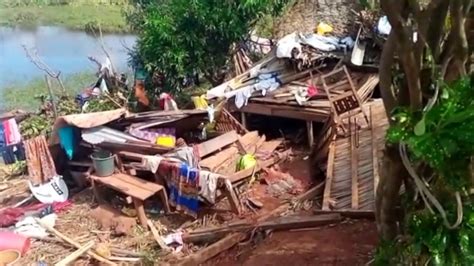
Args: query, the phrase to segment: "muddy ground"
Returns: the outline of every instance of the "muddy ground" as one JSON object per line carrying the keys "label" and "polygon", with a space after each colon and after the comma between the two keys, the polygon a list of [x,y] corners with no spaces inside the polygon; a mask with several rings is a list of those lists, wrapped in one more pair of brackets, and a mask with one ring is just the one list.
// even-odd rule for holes
{"label": "muddy ground", "polygon": [[260,242],[253,245],[239,246],[235,247],[228,252],[221,254],[205,264],[209,266],[214,265],[246,265],[244,266],[280,265],[365,265],[372,260],[376,244],[378,239],[375,222],[366,220],[347,220],[339,224],[303,231],[275,232]]}

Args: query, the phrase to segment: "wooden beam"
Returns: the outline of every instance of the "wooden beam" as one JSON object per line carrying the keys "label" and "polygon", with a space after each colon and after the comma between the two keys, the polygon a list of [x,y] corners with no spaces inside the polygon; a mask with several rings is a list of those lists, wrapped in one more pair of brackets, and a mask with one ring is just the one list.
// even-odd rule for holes
{"label": "wooden beam", "polygon": [[[351,209],[359,209],[359,200],[358,177],[358,158],[359,152],[358,145],[358,135],[359,131],[357,128],[357,121],[354,117],[354,127],[352,127],[351,123],[349,124],[351,133],[350,136],[350,140],[351,148],[350,146],[351,160],[351,197]],[[351,119],[349,117],[349,122]]]}
{"label": "wooden beam", "polygon": [[247,117],[245,112],[241,112],[241,124],[242,124],[244,128],[248,130]]}
{"label": "wooden beam", "polygon": [[378,157],[378,142],[377,137],[375,133],[375,126],[373,122],[372,106],[371,104],[369,108],[370,116],[371,137],[372,151],[373,172],[374,190],[374,199],[376,196],[379,180]]}
{"label": "wooden beam", "polygon": [[[214,171],[226,161],[231,158],[235,155],[239,153],[239,149],[237,145],[233,145],[218,153],[208,157],[204,159],[200,162],[200,166],[203,168],[209,169],[210,171]],[[253,131],[246,134],[242,137],[238,138],[244,150],[248,150],[251,146],[258,142],[259,138],[257,131]]]}
{"label": "wooden beam", "polygon": [[330,202],[331,190],[332,183],[334,172],[334,164],[336,149],[335,140],[335,136],[334,136],[329,146],[329,152],[327,164],[327,169],[325,187],[324,191],[322,209],[325,210],[330,210],[330,205],[329,207]]}
{"label": "wooden beam", "polygon": [[268,230],[288,230],[292,229],[313,227],[325,225],[341,221],[341,215],[333,213],[334,214],[329,214],[305,216],[288,216],[278,217],[271,220],[258,223],[238,223],[234,225],[232,224],[211,228],[204,228],[189,232],[183,235],[183,241],[187,243],[208,242],[221,238],[227,234],[235,232],[249,232],[256,228],[263,231]]}
{"label": "wooden beam", "polygon": [[219,136],[204,142],[200,144],[198,144],[198,148],[200,157],[202,158],[231,144],[238,140],[239,135],[237,134],[235,130],[228,132]]}
{"label": "wooden beam", "polygon": [[157,229],[154,225],[152,221],[148,220],[147,219],[147,224],[150,229],[155,240],[162,250],[166,251],[170,251],[171,250],[164,242],[159,233]]}
{"label": "wooden beam", "polygon": [[300,107],[296,107],[285,105],[278,105],[255,103],[249,103],[245,106],[241,108],[243,112],[271,116],[283,117],[288,118],[301,120],[321,122],[324,122],[330,114],[328,109],[328,112],[322,112],[315,108]]}
{"label": "wooden beam", "polygon": [[312,121],[306,121],[306,126],[308,142],[309,148],[313,147],[314,142],[314,138],[313,123]]}
{"label": "wooden beam", "polygon": [[316,210],[312,212],[318,215],[327,214],[335,214],[335,213],[339,214],[343,217],[345,217],[355,219],[375,219],[375,213],[374,211],[360,210],[342,210],[332,211],[334,210],[328,211],[320,210]]}
{"label": "wooden beam", "polygon": [[203,263],[209,259],[230,248],[245,238],[246,234],[242,233],[235,233],[229,235],[215,243],[197,252],[192,254],[187,257],[182,261],[174,264],[180,266],[193,266],[198,265]]}

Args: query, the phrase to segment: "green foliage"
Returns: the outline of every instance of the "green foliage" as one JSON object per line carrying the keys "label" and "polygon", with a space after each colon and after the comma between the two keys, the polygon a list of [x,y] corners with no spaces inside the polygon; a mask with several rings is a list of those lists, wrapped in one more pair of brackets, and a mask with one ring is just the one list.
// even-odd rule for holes
{"label": "green foliage", "polygon": [[[45,81],[43,77],[39,77],[25,83],[21,83],[19,82],[10,84],[6,87],[0,88],[0,105],[6,109],[22,109],[28,111],[36,111],[41,105],[41,101],[37,101],[40,96],[48,95],[48,92]],[[64,86],[69,91],[65,92],[69,95],[75,95],[91,84],[91,81],[98,79],[93,72],[82,72],[63,77]],[[52,84],[52,88],[55,95],[61,95],[62,91],[59,85],[53,79]]]}
{"label": "green foliage", "polygon": [[460,191],[463,196],[462,200],[463,217],[460,226],[454,229],[448,229],[439,215],[433,213],[425,208],[420,209],[414,201],[403,206],[408,206],[403,236],[395,242],[383,243],[378,247],[375,265],[474,265],[474,206],[472,202],[472,196],[467,193],[471,187],[471,158],[474,154],[474,78],[464,78],[448,86],[442,86],[440,99],[431,109],[425,112],[413,113],[407,109],[401,108],[396,111],[393,117],[396,122],[389,130],[387,134],[387,140],[392,143],[405,142],[417,164],[427,164],[434,173],[433,177],[430,183],[430,189],[445,209],[448,221],[454,221],[458,218],[457,205],[453,195],[455,191]]}
{"label": "green foliage", "polygon": [[412,113],[407,109],[399,109],[393,117],[399,122],[390,129],[387,134],[388,141],[394,143],[401,141],[406,142],[414,157],[420,161],[426,162],[430,167],[434,169],[443,177],[447,184],[458,190],[470,184],[469,166],[470,160],[470,156],[474,154],[474,99],[473,80],[469,78],[464,78],[449,86],[444,86],[438,103],[432,109],[425,113]]}
{"label": "green foliage", "polygon": [[43,6],[37,5],[15,6],[1,7],[0,3],[0,25],[13,26],[22,26],[53,25],[66,27],[71,29],[84,30],[92,26],[96,27],[100,24],[103,32],[128,32],[129,30],[122,11],[124,7],[117,5],[99,5],[85,4],[63,5],[49,5]]}
{"label": "green foliage", "polygon": [[151,72],[156,71],[163,72],[171,86],[175,88],[179,86],[180,79],[186,75],[198,71],[214,85],[218,84],[223,81],[227,61],[231,52],[231,45],[245,39],[258,20],[267,14],[275,15],[282,11],[288,0],[244,0],[232,1],[210,0],[181,0],[141,1],[137,0],[133,11],[128,13],[128,20],[132,27],[140,32],[137,49],[146,69]]}

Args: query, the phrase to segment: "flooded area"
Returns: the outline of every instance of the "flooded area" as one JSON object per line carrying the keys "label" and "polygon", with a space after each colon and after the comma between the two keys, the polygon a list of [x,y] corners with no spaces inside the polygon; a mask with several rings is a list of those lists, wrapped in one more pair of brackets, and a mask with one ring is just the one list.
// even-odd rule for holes
{"label": "flooded area", "polygon": [[[49,66],[55,70],[59,70],[65,76],[81,72],[96,70],[96,66],[88,60],[88,56],[93,56],[100,60],[105,58],[102,52],[99,39],[95,36],[81,31],[73,31],[65,28],[53,26],[40,26],[31,29],[4,27],[0,27],[0,91],[8,85],[12,83],[16,84],[29,81],[35,78],[42,77],[44,74],[32,64],[26,56],[23,46],[37,50],[38,54]],[[106,48],[112,58],[115,67],[122,71],[127,71],[127,48],[132,48],[136,40],[136,36],[129,34],[104,34],[103,37]]]}

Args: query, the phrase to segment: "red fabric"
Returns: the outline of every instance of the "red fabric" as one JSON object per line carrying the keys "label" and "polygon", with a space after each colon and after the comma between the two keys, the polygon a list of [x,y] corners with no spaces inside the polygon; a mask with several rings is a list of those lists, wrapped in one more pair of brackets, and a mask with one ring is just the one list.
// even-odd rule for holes
{"label": "red fabric", "polygon": [[170,100],[172,100],[172,96],[170,94],[166,93],[161,93],[159,99],[160,99],[159,101],[161,110],[165,110],[165,101]]}
{"label": "red fabric", "polygon": [[4,130],[4,134],[6,142],[6,146],[7,145],[13,144],[13,140],[11,138],[12,134],[11,133],[11,129],[7,119],[3,123]]}
{"label": "red fabric", "polygon": [[[0,212],[0,227],[8,227],[14,224],[20,220],[20,219],[26,212],[37,211],[46,207],[49,204],[38,203],[23,207],[11,208],[6,208]],[[71,201],[66,201],[61,203],[57,202],[52,203],[53,209],[55,213],[58,213],[65,209],[71,205]]]}
{"label": "red fabric", "polygon": [[310,98],[315,96],[319,94],[319,91],[317,87],[313,85],[309,85],[308,88],[308,95]]}

